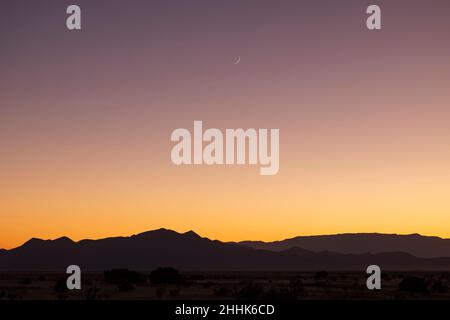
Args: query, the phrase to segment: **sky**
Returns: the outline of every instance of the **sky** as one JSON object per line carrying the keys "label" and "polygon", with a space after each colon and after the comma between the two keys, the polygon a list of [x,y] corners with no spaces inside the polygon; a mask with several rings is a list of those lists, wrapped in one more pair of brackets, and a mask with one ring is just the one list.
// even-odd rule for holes
{"label": "sky", "polygon": [[[181,232],[193,230],[203,236],[224,241],[282,239],[295,236],[354,232],[417,233],[450,238],[450,125],[450,25],[448,0],[417,0],[377,1],[289,0],[95,1],[44,1],[5,0],[0,3],[0,248],[13,248],[33,237],[49,239],[67,235],[75,240],[129,235],[163,227]],[[258,166],[175,166],[170,160],[172,130],[179,128],[192,129],[194,120],[202,120],[204,128],[280,128],[280,170],[276,176],[260,176]],[[78,3],[82,12],[82,31],[66,30],[66,6]],[[381,5],[382,29],[374,32],[366,29],[366,8],[371,4]]]}

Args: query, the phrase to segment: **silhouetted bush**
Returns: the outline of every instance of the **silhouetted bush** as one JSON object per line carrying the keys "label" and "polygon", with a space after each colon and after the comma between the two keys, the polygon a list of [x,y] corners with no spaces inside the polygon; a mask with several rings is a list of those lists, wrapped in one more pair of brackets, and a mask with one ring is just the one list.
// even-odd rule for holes
{"label": "silhouetted bush", "polygon": [[16,293],[5,291],[0,291],[0,300],[21,300],[23,297]]}
{"label": "silhouetted bush", "polygon": [[179,271],[173,268],[169,267],[163,267],[152,271],[150,274],[150,282],[153,284],[180,284],[182,279],[181,278]]}
{"label": "silhouetted bush", "polygon": [[177,289],[173,289],[169,291],[170,296],[175,297],[177,297],[179,294],[179,290]]}
{"label": "silhouetted bush", "polygon": [[165,295],[166,291],[167,290],[163,287],[159,287],[159,289],[158,287],[156,291],[156,295],[158,298],[162,298]]}
{"label": "silhouetted bush", "polygon": [[442,273],[440,277],[443,279],[448,280],[450,280],[450,272],[445,272],[443,273]]}
{"label": "silhouetted bush", "polygon": [[296,300],[297,296],[293,289],[285,288],[281,288],[275,289],[277,288],[272,288],[263,294],[262,298],[265,300]]}
{"label": "silhouetted bush", "polygon": [[291,279],[289,285],[296,297],[303,296],[305,295],[305,289],[304,291],[303,281],[298,277]]}
{"label": "silhouetted bush", "polygon": [[316,280],[320,280],[327,279],[328,275],[328,272],[326,271],[320,271],[316,272],[316,273],[314,277]]}
{"label": "silhouetted bush", "polygon": [[387,281],[391,280],[391,276],[388,274],[390,273],[384,272],[381,274],[381,278],[383,281]]}
{"label": "silhouetted bush", "polygon": [[425,279],[417,277],[405,277],[399,284],[399,288],[398,286],[399,291],[402,291],[416,293],[424,293],[428,292],[427,284],[425,280]]}
{"label": "silhouetted bush", "polygon": [[119,292],[129,292],[135,290],[135,286],[131,283],[126,281],[117,285]]}
{"label": "silhouetted bush", "polygon": [[205,288],[209,288],[214,286],[215,284],[214,282],[208,281],[204,283],[203,282],[203,287]]}
{"label": "silhouetted bush", "polygon": [[219,297],[227,297],[229,294],[229,290],[225,287],[217,287],[219,288],[214,288],[213,293],[214,296]]}
{"label": "silhouetted bush", "polygon": [[114,270],[110,270],[104,271],[104,277],[106,282],[112,284],[122,284],[126,283],[133,284],[143,283],[147,282],[147,278],[144,274],[126,269],[112,269]]}
{"label": "silhouetted bush", "polygon": [[252,300],[261,299],[264,292],[264,290],[262,286],[257,284],[249,283],[238,290],[236,294],[236,299],[241,300]]}
{"label": "silhouetted bush", "polygon": [[190,275],[190,280],[196,281],[200,281],[205,280],[205,276],[203,275],[192,275],[191,277]]}
{"label": "silhouetted bush", "polygon": [[193,285],[193,282],[190,280],[183,277],[180,277],[180,281],[179,285],[181,285],[186,288],[188,288]]}
{"label": "silhouetted bush", "polygon": [[96,300],[100,297],[99,296],[100,289],[96,287],[90,287],[87,291],[85,296],[86,300]]}
{"label": "silhouetted bush", "polygon": [[440,280],[436,280],[432,282],[431,289],[433,292],[440,293],[445,293],[449,291],[449,287],[444,283]]}
{"label": "silhouetted bush", "polygon": [[55,292],[59,294],[64,293],[66,293],[68,290],[65,278],[61,278],[57,280],[53,288]]}
{"label": "silhouetted bush", "polygon": [[28,285],[32,284],[32,279],[30,278],[23,278],[19,280],[19,284],[24,285]]}

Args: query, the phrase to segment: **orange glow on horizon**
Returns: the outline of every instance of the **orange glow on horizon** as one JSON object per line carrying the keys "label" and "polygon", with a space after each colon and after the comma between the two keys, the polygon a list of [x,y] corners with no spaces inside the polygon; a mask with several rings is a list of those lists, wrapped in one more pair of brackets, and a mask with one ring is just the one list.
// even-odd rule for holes
{"label": "orange glow on horizon", "polygon": [[[450,4],[449,0],[433,2],[432,10],[426,0],[409,2],[407,11],[403,1],[385,1],[383,8],[383,29],[370,34],[360,16],[365,17],[365,6],[357,1],[337,3],[314,1],[289,1],[273,6],[268,2],[252,9],[250,2],[221,2],[218,6],[188,5],[181,10],[166,1],[136,2],[124,12],[120,5],[112,5],[106,16],[101,2],[84,1],[89,13],[89,27],[69,36],[56,9],[29,2],[27,11],[10,2],[17,19],[8,18],[8,30],[3,30],[0,86],[0,248],[14,248],[33,237],[51,239],[67,236],[75,240],[129,235],[163,227],[182,232],[192,230],[205,237],[227,241],[254,240],[272,241],[302,235],[371,232],[405,234],[417,233],[450,239],[450,63],[449,20]],[[202,120],[205,128],[280,128],[280,168],[275,176],[260,176],[258,166],[174,166],[170,160],[170,133],[177,128],[192,128],[193,120]]]}

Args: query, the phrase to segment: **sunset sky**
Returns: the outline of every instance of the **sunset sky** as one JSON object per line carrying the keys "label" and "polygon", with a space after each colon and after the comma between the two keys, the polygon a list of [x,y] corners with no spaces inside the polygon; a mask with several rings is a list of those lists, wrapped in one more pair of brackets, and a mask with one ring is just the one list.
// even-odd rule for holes
{"label": "sunset sky", "polygon": [[[193,230],[205,237],[222,240],[273,240],[302,235],[356,232],[413,233],[450,237],[450,0],[404,0],[388,1],[344,0],[266,0],[48,1],[1,0],[0,15],[0,248],[13,248],[33,237],[49,239],[66,235],[75,240],[132,234],[162,227],[182,232]],[[180,127],[192,130],[193,120],[202,120],[205,128],[280,128],[280,170],[276,176],[260,176],[258,166],[174,166],[170,160],[172,130]],[[66,6],[77,3],[82,9],[82,31],[68,31],[65,26]],[[377,3],[382,9],[382,31],[369,31],[366,27],[366,6]]]}

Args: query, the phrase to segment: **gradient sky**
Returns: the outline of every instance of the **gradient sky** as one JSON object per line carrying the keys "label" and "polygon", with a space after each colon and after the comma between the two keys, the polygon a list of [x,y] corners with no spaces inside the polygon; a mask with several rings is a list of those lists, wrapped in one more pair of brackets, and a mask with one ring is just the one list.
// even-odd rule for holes
{"label": "gradient sky", "polygon": [[[65,235],[77,240],[131,234],[162,227],[184,232],[191,229],[204,236],[222,240],[272,240],[301,235],[353,232],[412,233],[450,237],[450,0],[342,1],[329,0],[125,1],[45,1],[1,0],[0,15],[0,248],[13,248],[32,237],[53,238]],[[170,162],[171,132],[177,128],[192,128],[193,120],[203,120],[205,127],[228,128],[280,128],[280,172],[274,176],[259,176],[259,166],[175,166]],[[365,29],[366,6],[376,3],[382,7],[383,30],[374,32]],[[65,7],[76,2],[82,9],[82,31],[68,31],[65,27]],[[240,55],[241,63],[232,64]]]}

